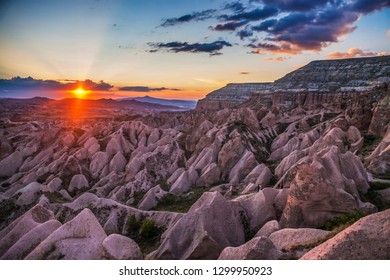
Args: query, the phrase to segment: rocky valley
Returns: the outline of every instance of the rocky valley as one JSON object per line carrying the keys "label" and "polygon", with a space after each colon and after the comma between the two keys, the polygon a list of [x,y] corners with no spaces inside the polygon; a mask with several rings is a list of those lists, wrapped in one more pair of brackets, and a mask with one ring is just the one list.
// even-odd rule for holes
{"label": "rocky valley", "polygon": [[314,61],[271,83],[230,84],[207,95],[194,110],[178,111],[176,107],[129,101],[120,105],[113,100],[84,107],[75,101],[50,101],[38,99],[26,101],[1,99],[0,145],[0,259],[390,259],[390,56]]}

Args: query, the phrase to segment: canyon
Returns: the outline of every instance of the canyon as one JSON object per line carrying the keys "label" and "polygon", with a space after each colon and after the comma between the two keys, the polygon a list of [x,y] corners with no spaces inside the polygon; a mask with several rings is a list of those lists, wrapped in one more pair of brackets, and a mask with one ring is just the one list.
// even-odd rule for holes
{"label": "canyon", "polygon": [[[152,105],[135,101],[125,101],[120,106],[112,100],[105,100],[103,105],[88,105],[88,118],[75,113],[66,118],[61,114],[64,105],[57,105],[55,113],[49,103],[38,98],[32,101],[1,100],[0,122],[0,259],[390,259],[390,56],[314,61],[271,83],[229,84],[208,94],[193,110],[183,111],[174,106]],[[66,108],[77,106],[67,101]]]}

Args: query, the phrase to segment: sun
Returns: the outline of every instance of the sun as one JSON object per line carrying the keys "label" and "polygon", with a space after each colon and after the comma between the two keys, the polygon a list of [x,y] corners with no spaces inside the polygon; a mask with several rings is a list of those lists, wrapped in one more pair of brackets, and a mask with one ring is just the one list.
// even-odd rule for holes
{"label": "sun", "polygon": [[80,87],[76,89],[71,92],[78,98],[82,98],[86,96],[90,91],[91,90],[86,90],[83,88]]}

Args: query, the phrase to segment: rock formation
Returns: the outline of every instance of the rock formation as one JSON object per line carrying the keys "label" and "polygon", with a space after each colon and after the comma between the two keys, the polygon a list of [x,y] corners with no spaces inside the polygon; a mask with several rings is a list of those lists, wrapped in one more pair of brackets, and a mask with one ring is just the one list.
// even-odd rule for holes
{"label": "rock formation", "polygon": [[[212,92],[199,102],[195,110],[179,112],[136,111],[130,114],[125,106],[108,100],[103,102],[107,107],[104,116],[70,120],[57,118],[42,120],[35,111],[46,112],[47,101],[18,101],[0,102],[0,116],[9,119],[0,125],[0,259],[193,259],[258,259],[299,258],[306,253],[305,258],[335,259],[340,258],[387,258],[388,242],[384,236],[389,204],[390,141],[389,112],[390,56],[381,57],[338,60],[314,61],[272,83],[231,84]],[[347,228],[328,241],[332,234],[320,229],[330,224]],[[8,113],[12,108],[17,111],[28,109],[26,118],[14,120]],[[368,215],[355,225],[348,227],[348,219]],[[370,235],[369,242],[363,243],[362,233]],[[367,243],[372,247],[378,246],[378,252],[370,252]],[[354,250],[346,254],[345,245]],[[141,105],[131,102],[131,106]]]}

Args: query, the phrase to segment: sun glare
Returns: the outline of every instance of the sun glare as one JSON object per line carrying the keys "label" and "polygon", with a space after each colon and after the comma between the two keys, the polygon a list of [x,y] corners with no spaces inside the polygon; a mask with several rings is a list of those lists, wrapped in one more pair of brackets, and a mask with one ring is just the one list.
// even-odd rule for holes
{"label": "sun glare", "polygon": [[82,98],[86,96],[90,91],[91,90],[86,90],[82,88],[78,88],[72,91],[72,93],[78,98]]}

